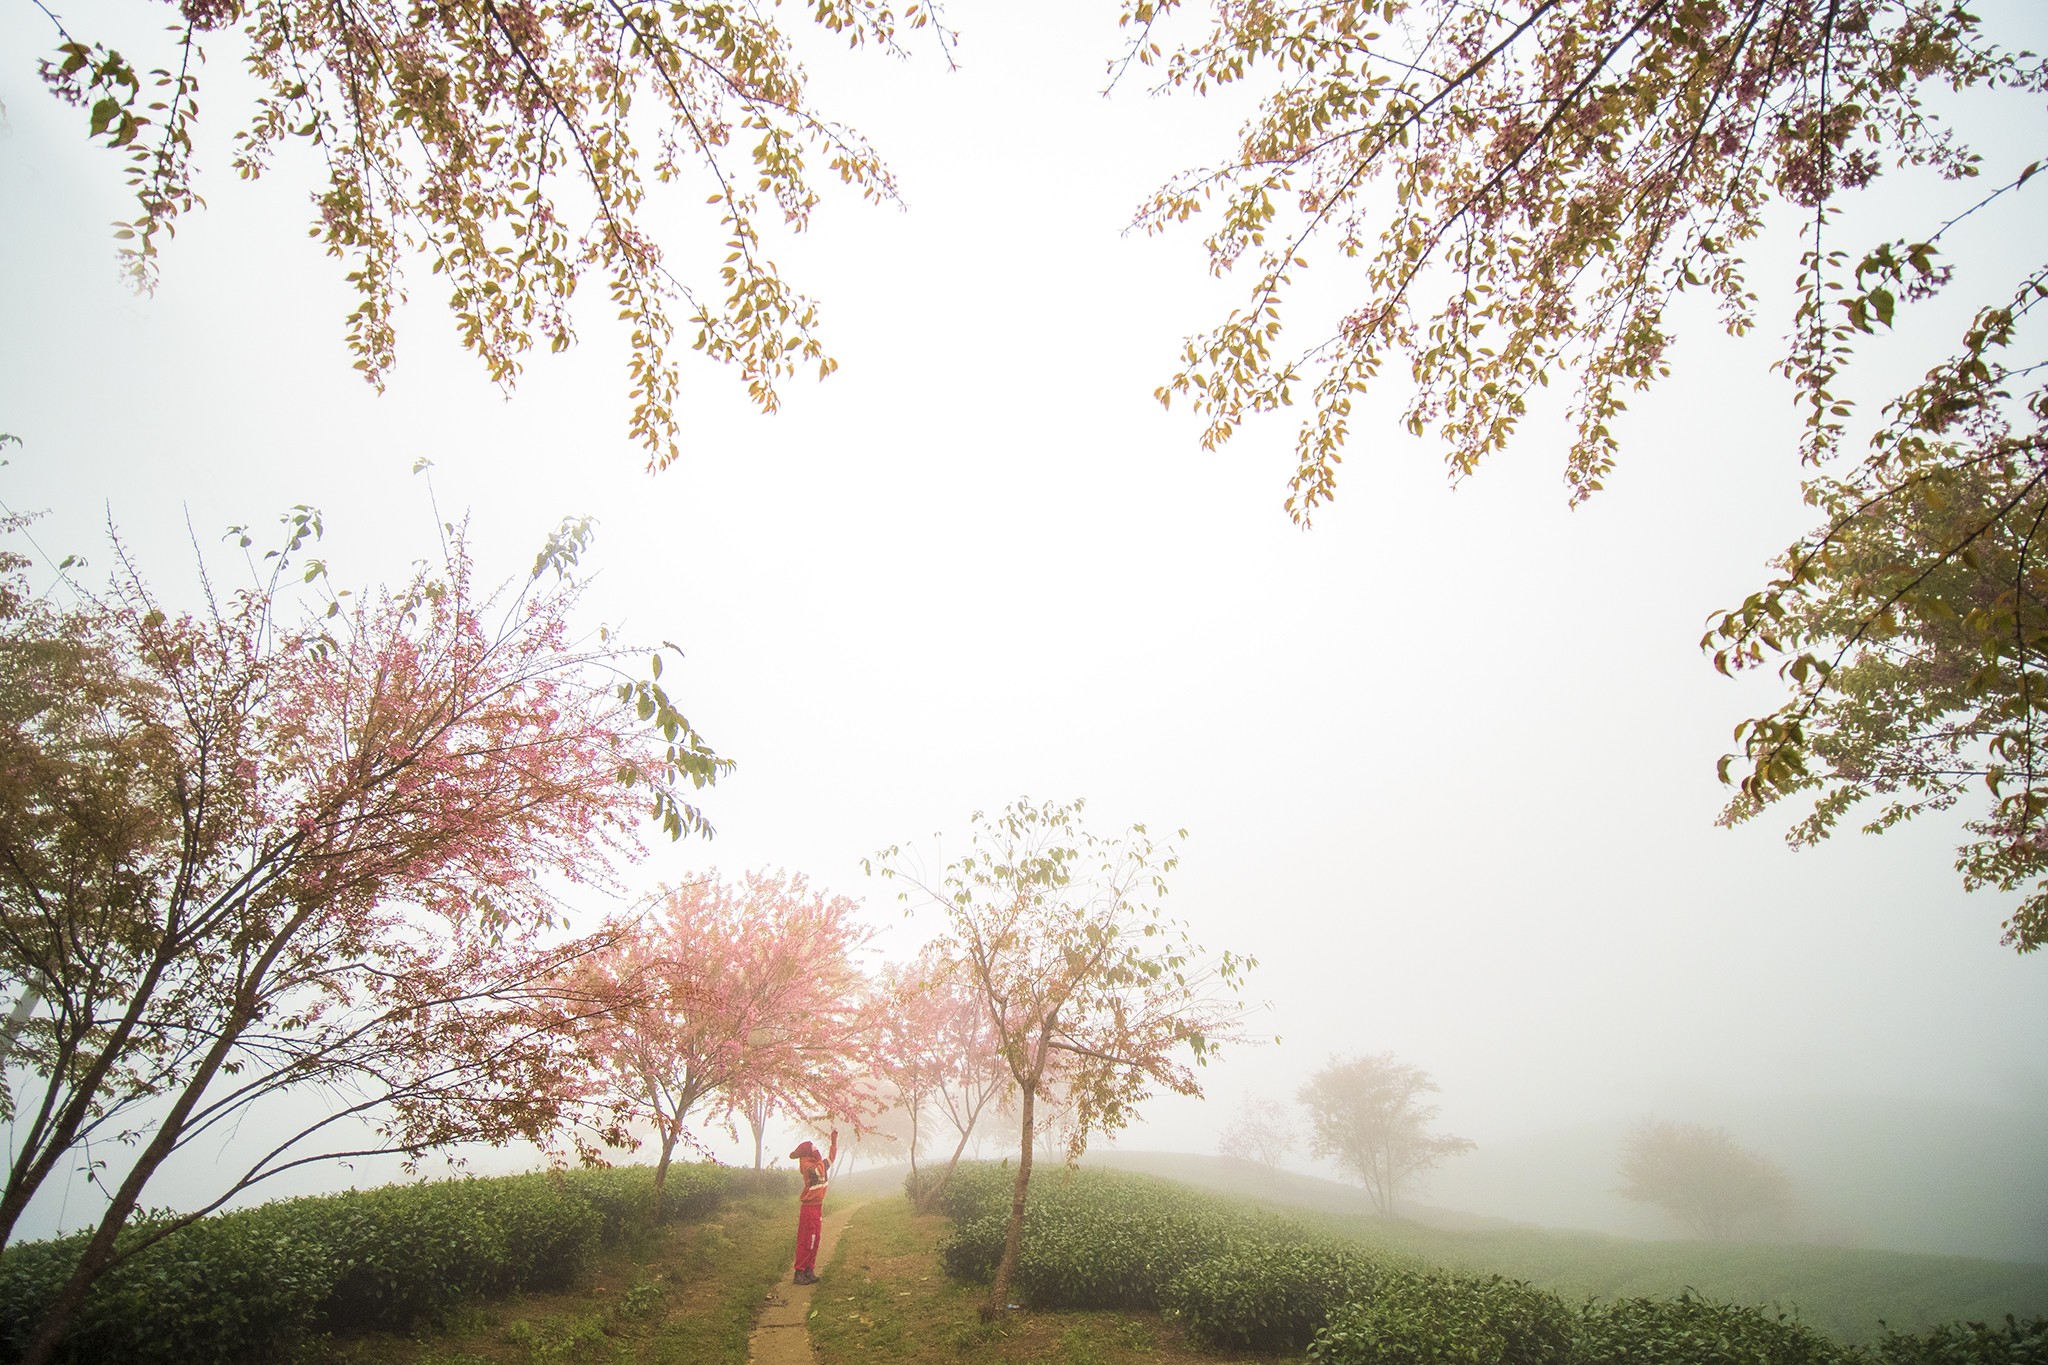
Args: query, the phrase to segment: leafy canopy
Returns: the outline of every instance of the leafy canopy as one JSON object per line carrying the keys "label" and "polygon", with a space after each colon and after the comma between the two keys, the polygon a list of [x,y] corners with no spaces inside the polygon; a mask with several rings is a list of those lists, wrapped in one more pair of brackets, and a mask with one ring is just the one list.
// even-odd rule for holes
{"label": "leafy canopy", "polygon": [[[2048,463],[2038,310],[2048,291],[2048,264],[2001,279],[1943,255],[1959,222],[2004,220],[2027,241],[2024,197],[2040,163],[1989,166],[1951,115],[1987,107],[1954,96],[2004,92],[2038,115],[2048,61],[1998,44],[1970,4],[1912,0],[1531,0],[1491,8],[1447,0],[1320,0],[1294,5],[1219,4],[1205,28],[1178,44],[1163,41],[1184,0],[1127,0],[1122,18],[1134,35],[1117,73],[1149,66],[1168,90],[1254,84],[1264,96],[1229,158],[1172,179],[1139,209],[1137,226],[1157,232],[1209,211],[1211,270],[1251,269],[1247,302],[1188,345],[1160,400],[1189,402],[1208,419],[1204,444],[1222,444],[1252,415],[1302,405],[1287,511],[1303,526],[1335,495],[1356,402],[1394,361],[1412,386],[1407,427],[1440,438],[1454,479],[1510,443],[1543,388],[1562,388],[1572,432],[1563,467],[1573,503],[1597,492],[1615,464],[1626,397],[1667,375],[1677,305],[1699,295],[1737,338],[1761,325],[1752,261],[1773,223],[1799,228],[1791,312],[1775,364],[1804,415],[1798,453],[1824,524],[1781,557],[1767,586],[1713,619],[1703,645],[1725,672],[1777,663],[1788,697],[1773,713],[1744,723],[1721,775],[1740,790],[1723,818],[1741,821],[1795,792],[1818,797],[1792,841],[1823,838],[1857,802],[1880,799],[1870,830],[1987,791],[1957,861],[1969,887],[2033,888],[2006,924],[2006,942],[2025,952],[2048,940],[2048,795],[2039,788],[2042,630],[2038,535]],[[1936,356],[1925,378],[1863,416],[1853,379],[1858,346],[1966,278],[1980,303],[1959,338],[1926,338]],[[1884,240],[1844,240],[1842,209],[1882,174],[1969,184],[1989,169],[1991,189],[1916,197]],[[1317,251],[1338,263],[1316,295],[1340,313],[1330,333],[1296,344],[1284,327]]]}
{"label": "leafy canopy", "polygon": [[[1561,377],[1574,395],[1566,477],[1574,502],[1594,493],[1614,464],[1621,396],[1667,373],[1668,309],[1686,291],[1704,291],[1737,336],[1757,323],[1743,255],[1780,201],[1805,217],[1808,237],[1790,351],[1782,363],[1808,405],[1808,458],[1829,454],[1841,427],[1834,382],[1846,355],[1830,302],[1850,268],[1825,234],[1833,203],[1893,162],[1959,178],[1976,174],[1979,160],[1926,104],[1932,92],[1983,86],[2042,89],[2042,64],[1989,43],[1967,7],[1881,0],[1539,0],[1496,8],[1436,0],[1324,0],[1300,5],[1219,5],[1209,32],[1168,52],[1155,36],[1183,0],[1128,0],[1122,20],[1137,31],[1124,63],[1158,68],[1164,88],[1196,91],[1254,80],[1269,90],[1229,160],[1176,176],[1140,207],[1136,225],[1157,232],[1213,208],[1218,220],[1206,243],[1215,273],[1252,262],[1250,299],[1214,330],[1192,339],[1160,399],[1186,398],[1210,418],[1205,444],[1224,442],[1249,415],[1307,401],[1287,510],[1304,525],[1335,493],[1354,396],[1368,390],[1389,359],[1405,359],[1414,387],[1407,424],[1442,437],[1453,473],[1463,476],[1511,439],[1536,390]],[[1312,244],[1343,259],[1344,315],[1333,333],[1300,347],[1282,347],[1283,317]],[[1866,306],[1888,324],[1894,303],[1874,297]]]}
{"label": "leafy canopy", "polygon": [[[874,1046],[877,1070],[893,1090],[896,1104],[907,1118],[910,1185],[921,1212],[932,1208],[947,1186],[984,1112],[993,1104],[999,1108],[1014,1094],[1016,1083],[1003,1056],[987,1009],[963,962],[950,955],[944,940],[933,940],[907,966],[886,968],[881,977]],[[928,1131],[951,1137],[952,1147],[944,1169],[935,1179],[919,1172],[917,1164]]]}
{"label": "leafy canopy", "polygon": [[[235,118],[233,170],[245,180],[271,173],[282,149],[299,149],[319,179],[310,234],[342,265],[357,300],[345,323],[355,367],[380,388],[396,360],[395,310],[407,298],[406,269],[423,264],[443,281],[461,340],[507,390],[536,344],[561,352],[576,340],[570,301],[587,274],[599,277],[629,333],[630,432],[657,469],[677,458],[685,430],[674,354],[679,332],[688,348],[738,367],[751,397],[765,411],[777,407],[777,384],[807,368],[826,376],[835,366],[816,335],[817,305],[782,278],[764,243],[764,227],[808,228],[822,177],[837,179],[877,202],[898,199],[893,175],[859,134],[812,107],[804,72],[777,4],[692,4],[677,0],[454,0],[429,6],[375,0],[338,8],[299,0],[182,0],[165,50],[141,59],[148,37],[75,35],[47,7],[57,42],[41,69],[48,88],[84,113],[90,139],[125,155],[137,216],[116,228],[125,267],[138,288],[153,286],[162,248],[184,214],[202,205],[193,158],[203,63],[224,50],[243,65],[257,93]],[[811,26],[849,44],[899,55],[907,31],[939,25],[936,0],[819,0],[805,6]],[[725,255],[707,284],[673,268],[651,224],[676,219],[697,190],[715,210]]]}

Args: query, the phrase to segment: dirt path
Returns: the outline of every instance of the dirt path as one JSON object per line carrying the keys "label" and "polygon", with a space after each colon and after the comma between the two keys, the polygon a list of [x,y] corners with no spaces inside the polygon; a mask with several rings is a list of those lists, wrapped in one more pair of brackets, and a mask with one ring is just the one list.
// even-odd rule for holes
{"label": "dirt path", "polygon": [[[814,1365],[815,1355],[809,1339],[808,1322],[813,1295],[819,1285],[794,1285],[786,1276],[769,1296],[749,1338],[748,1360],[751,1365]],[[849,1205],[827,1215],[822,1222],[818,1263],[821,1267],[829,1265],[839,1235],[856,1205]]]}

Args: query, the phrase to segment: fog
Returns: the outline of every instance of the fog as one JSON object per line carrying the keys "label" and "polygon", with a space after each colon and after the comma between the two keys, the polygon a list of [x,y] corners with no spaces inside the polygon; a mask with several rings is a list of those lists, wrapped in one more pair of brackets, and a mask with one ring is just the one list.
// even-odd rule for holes
{"label": "fog", "polygon": [[[354,380],[341,342],[346,288],[305,234],[304,164],[251,187],[224,167],[233,62],[213,62],[201,150],[207,208],[182,224],[152,299],[123,289],[106,224],[126,213],[119,159],[86,148],[77,116],[46,97],[27,57],[52,42],[35,11],[0,13],[0,316],[0,428],[24,438],[0,478],[8,507],[50,510],[37,542],[105,562],[108,516],[172,596],[225,528],[310,502],[327,513],[325,556],[342,584],[390,579],[436,542],[416,457],[431,457],[441,509],[467,509],[485,572],[513,576],[563,514],[595,515],[598,612],[636,638],[679,641],[688,662],[671,680],[691,719],[739,768],[704,799],[718,837],[655,850],[628,878],[641,889],[706,870],[783,865],[867,903],[890,954],[932,932],[859,869],[883,845],[964,837],[968,814],[1018,797],[1087,798],[1094,828],[1187,829],[1170,905],[1204,945],[1256,955],[1248,1029],[1270,1041],[1231,1049],[1204,1073],[1207,1100],[1156,1099],[1116,1147],[1206,1153],[1245,1094],[1287,1101],[1330,1058],[1388,1049],[1437,1079],[1443,1129],[1476,1141],[1422,1192],[1428,1203],[1535,1222],[1667,1236],[1675,1230],[1617,1196],[1620,1138],[1645,1115],[1725,1126],[1793,1176],[1799,1237],[2047,1261],[2048,965],[1999,946],[2007,899],[1960,890],[1950,819],[1791,853],[1780,815],[1726,831],[1714,767],[1736,722],[1774,704],[1770,679],[1721,679],[1696,648],[1705,617],[1762,584],[1767,560],[1809,525],[1792,453],[1798,415],[1772,379],[1786,256],[1759,267],[1767,326],[1742,343],[1691,317],[1669,382],[1630,406],[1621,468],[1589,505],[1567,509],[1557,412],[1536,413],[1515,448],[1453,491],[1432,444],[1397,431],[1398,391],[1364,406],[1336,504],[1305,534],[1282,514],[1293,428],[1266,421],[1205,455],[1192,420],[1153,401],[1187,334],[1223,314],[1242,282],[1208,280],[1195,231],[1147,241],[1119,234],[1146,189],[1220,148],[1240,109],[1099,87],[1117,37],[1109,4],[957,4],[962,66],[816,58],[818,98],[871,136],[905,182],[906,214],[831,194],[811,237],[776,248],[787,274],[821,298],[836,377],[790,385],[780,415],[754,414],[730,374],[687,362],[688,454],[657,477],[625,437],[623,343],[598,288],[584,291],[577,349],[535,360],[508,403],[458,349],[425,270],[400,321],[400,369],[382,397]],[[705,223],[675,222],[670,260],[705,277],[721,255]],[[1994,263],[2030,246],[1983,227],[1957,258]],[[1880,380],[1924,365],[1905,337],[1873,348]],[[92,1194],[76,1179],[42,1216],[72,1226]],[[180,1203],[210,1158],[198,1153],[151,1202]],[[368,1178],[328,1170],[295,1190]]]}

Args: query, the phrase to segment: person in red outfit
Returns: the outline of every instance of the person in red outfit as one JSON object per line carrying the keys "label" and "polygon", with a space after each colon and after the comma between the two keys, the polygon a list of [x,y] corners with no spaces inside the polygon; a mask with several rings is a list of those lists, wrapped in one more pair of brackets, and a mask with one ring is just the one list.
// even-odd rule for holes
{"label": "person in red outfit", "polygon": [[788,1155],[798,1161],[803,1187],[800,1195],[799,1216],[793,1282],[799,1284],[816,1284],[815,1264],[821,1236],[822,1208],[828,1185],[828,1175],[831,1164],[836,1160],[838,1134],[836,1128],[830,1131],[830,1152],[821,1156],[813,1143],[806,1140]]}

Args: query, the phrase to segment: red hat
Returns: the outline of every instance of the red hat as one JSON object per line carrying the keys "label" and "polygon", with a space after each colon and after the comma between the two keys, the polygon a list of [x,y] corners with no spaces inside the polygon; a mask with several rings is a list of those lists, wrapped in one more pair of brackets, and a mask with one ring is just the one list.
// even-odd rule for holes
{"label": "red hat", "polygon": [[790,1159],[815,1159],[819,1155],[817,1150],[811,1142],[806,1140],[789,1154]]}

